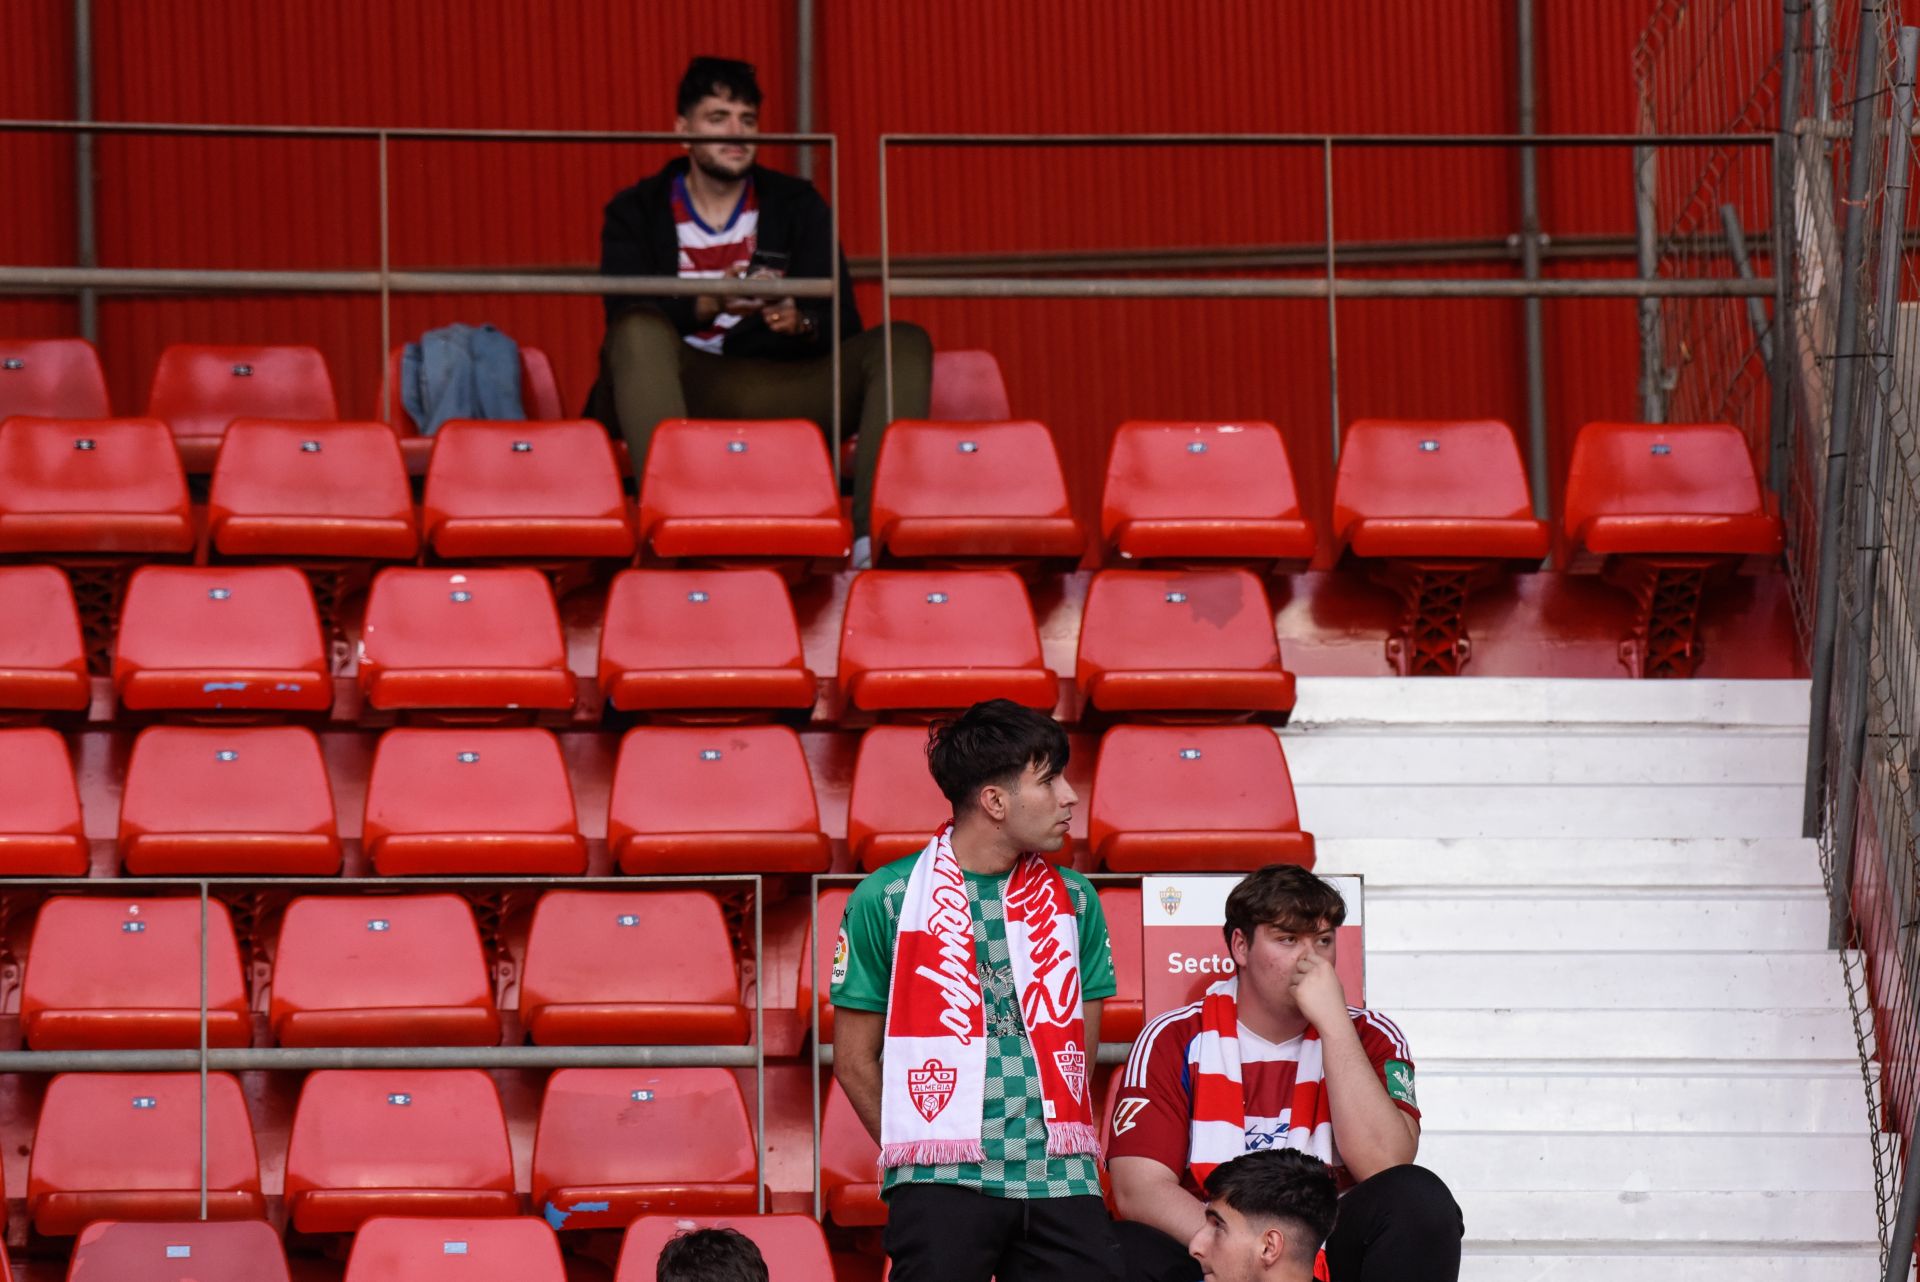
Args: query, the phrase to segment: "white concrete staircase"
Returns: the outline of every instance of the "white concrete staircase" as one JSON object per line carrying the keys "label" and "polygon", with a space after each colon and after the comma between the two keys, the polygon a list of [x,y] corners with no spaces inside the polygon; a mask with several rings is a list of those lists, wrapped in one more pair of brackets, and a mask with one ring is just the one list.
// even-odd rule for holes
{"label": "white concrete staircase", "polygon": [[1368,1002],[1396,1018],[1411,1040],[1425,1120],[1421,1158],[1452,1185],[1467,1217],[1465,1278],[1478,1282],[1649,1282],[1738,1278],[1753,1282],[1855,1282],[1875,1276],[1878,1252],[1867,1114],[1839,958],[1825,949],[1827,915],[1814,844],[1797,837],[1808,703],[1806,682],[1665,682],[1305,678],[1293,723],[1283,734],[1304,825],[1319,836],[1319,871],[1367,878]]}

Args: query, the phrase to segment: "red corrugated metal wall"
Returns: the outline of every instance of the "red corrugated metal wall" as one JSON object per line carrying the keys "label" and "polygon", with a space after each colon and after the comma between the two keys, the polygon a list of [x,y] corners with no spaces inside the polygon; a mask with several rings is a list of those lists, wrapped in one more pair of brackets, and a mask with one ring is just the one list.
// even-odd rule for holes
{"label": "red corrugated metal wall", "polygon": [[[851,252],[878,250],[876,139],[881,131],[1508,131],[1514,126],[1511,5],[1503,0],[1301,8],[1251,0],[1204,0],[1188,5],[1006,0],[819,0],[819,125],[843,140],[841,205]],[[713,4],[490,0],[95,0],[96,108],[101,119],[480,127],[664,128],[676,75],[690,53],[731,52],[759,63],[773,129],[791,125],[793,7],[789,0]],[[1092,506],[1107,433],[1125,416],[1262,416],[1283,424],[1304,476],[1324,478],[1329,464],[1325,305],[1316,302],[917,302],[900,306],[946,346],[989,346],[1006,365],[1016,410],[1050,422],[1069,456],[1077,501]],[[892,249],[902,253],[1313,242],[1323,234],[1319,155],[1244,148],[1165,150],[914,151],[891,156]],[[138,266],[361,267],[377,261],[375,154],[368,142],[104,140],[98,162],[101,262]],[[638,147],[412,143],[392,148],[393,259],[397,266],[586,263],[596,255],[600,203],[666,153]],[[1340,305],[1340,415],[1524,415],[1519,302],[1350,302]],[[371,411],[380,367],[377,307],[367,299],[107,300],[100,336],[117,408],[138,409],[159,347],[172,340],[313,341],[328,353],[348,413]],[[1446,149],[1345,151],[1337,157],[1336,224],[1341,240],[1506,237],[1517,225],[1511,153]],[[1540,122],[1543,131],[1630,129],[1632,44],[1645,14],[1640,5],[1541,5]],[[1630,303],[1548,303],[1549,408],[1558,451],[1581,420],[1633,411],[1635,335]],[[448,320],[485,317],[553,353],[567,397],[579,400],[591,378],[599,321],[592,300],[406,298],[394,306],[397,338]],[[0,153],[10,175],[3,257],[19,263],[72,260],[70,143],[5,138]],[[0,43],[0,111],[9,116],[67,116],[71,103],[69,12],[64,0],[9,0],[9,40]],[[1542,154],[1542,208],[1550,234],[1631,231],[1627,152],[1558,151]],[[71,330],[71,305],[12,301],[0,307],[7,331]],[[1397,273],[1514,274],[1511,263],[1391,269]],[[1553,272],[1625,271],[1625,264],[1553,260]]]}

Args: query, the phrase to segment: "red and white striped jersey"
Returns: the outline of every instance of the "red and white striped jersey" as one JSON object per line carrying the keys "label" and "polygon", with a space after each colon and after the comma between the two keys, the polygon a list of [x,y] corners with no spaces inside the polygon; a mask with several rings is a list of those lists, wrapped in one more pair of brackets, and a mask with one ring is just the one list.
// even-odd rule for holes
{"label": "red and white striped jersey", "polygon": [[[712,228],[699,218],[687,191],[683,174],[672,180],[672,203],[678,246],[678,275],[682,278],[720,278],[732,267],[747,267],[756,247],[758,212],[753,182],[750,176],[730,219],[720,228]],[[685,341],[699,350],[720,354],[726,331],[738,324],[742,317],[722,310],[705,328],[686,334]]]}
{"label": "red and white striped jersey", "polygon": [[[1158,1015],[1142,1031],[1125,1066],[1115,1105],[1107,1157],[1148,1157],[1179,1173],[1188,1192],[1203,1196],[1188,1167],[1193,1108],[1193,1077],[1199,1061],[1197,1045],[1202,1032],[1201,1002]],[[1238,1028],[1245,1120],[1245,1151],[1294,1146],[1286,1143],[1303,1037],[1276,1044],[1263,1040],[1241,1023]],[[1376,1011],[1347,1008],[1372,1065],[1396,1105],[1415,1119],[1421,1117],[1414,1094],[1414,1065],[1406,1039],[1393,1021]],[[1334,1174],[1342,1192],[1355,1183],[1339,1160],[1336,1131]],[[1319,1073],[1318,1056],[1312,1056],[1309,1071]]]}

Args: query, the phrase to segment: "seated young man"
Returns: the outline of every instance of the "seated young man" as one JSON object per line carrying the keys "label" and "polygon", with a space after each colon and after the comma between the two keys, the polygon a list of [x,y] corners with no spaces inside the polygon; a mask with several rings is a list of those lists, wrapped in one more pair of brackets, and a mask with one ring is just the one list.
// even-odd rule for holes
{"label": "seated young man", "polygon": [[1338,1193],[1331,1173],[1321,1161],[1299,1150],[1282,1148],[1244,1154],[1214,1169],[1207,1180],[1203,1225],[1188,1246],[1203,1275],[1217,1282],[1311,1282],[1321,1246],[1333,1228]]}
{"label": "seated young man", "polygon": [[[887,416],[883,332],[863,331],[845,259],[832,242],[829,208],[810,182],[755,163],[761,94],[751,64],[701,56],[691,62],[678,88],[675,130],[694,138],[720,137],[725,141],[687,144],[688,155],[613,197],[604,210],[601,273],[632,276],[829,278],[838,262],[841,296],[842,431],[858,431],[853,518],[857,534],[866,534],[873,473]],[[659,422],[669,418],[811,419],[827,431],[832,410],[831,299],[607,296],[606,295],[607,330],[601,353],[601,374],[586,411],[625,436],[635,476],[640,475],[652,434]],[[896,322],[892,328],[895,418],[924,418],[929,410],[932,353],[929,338],[918,326]]]}
{"label": "seated young man", "polygon": [[1294,865],[1269,865],[1244,879],[1228,897],[1224,932],[1237,973],[1209,987],[1201,1000],[1148,1021],[1125,1067],[1107,1154],[1117,1209],[1127,1223],[1118,1227],[1139,1276],[1171,1281],[1201,1276],[1182,1248],[1206,1223],[1201,1193],[1214,1169],[1243,1153],[1282,1148],[1302,1150],[1330,1165],[1341,1193],[1337,1222],[1325,1248],[1333,1282],[1447,1281],[1458,1277],[1463,1221],[1452,1196],[1436,1175],[1414,1164],[1420,1132],[1412,1056],[1397,1026],[1378,1012],[1349,1007],[1335,969],[1335,931],[1345,918],[1345,902],[1329,884]]}

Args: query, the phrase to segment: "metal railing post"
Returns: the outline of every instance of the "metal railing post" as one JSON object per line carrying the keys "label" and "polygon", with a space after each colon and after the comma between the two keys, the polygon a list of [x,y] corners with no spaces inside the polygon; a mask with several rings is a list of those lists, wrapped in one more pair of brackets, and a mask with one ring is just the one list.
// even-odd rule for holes
{"label": "metal railing post", "polygon": [[[85,269],[98,266],[95,173],[95,135],[90,132],[79,132],[74,138],[74,177],[76,262]],[[92,121],[94,112],[91,0],[72,0],[72,17],[74,100],[76,120]],[[90,342],[99,341],[98,302],[96,292],[85,288],[78,293],[78,326],[81,336]]]}
{"label": "metal railing post", "polygon": [[[794,125],[796,132],[813,132],[814,112],[815,12],[814,0],[795,0],[795,56]],[[813,152],[808,146],[796,150],[796,171],[801,178],[812,179],[814,175]],[[837,234],[833,243],[838,244]]]}
{"label": "metal railing post", "polygon": [[820,1007],[823,994],[818,991],[819,908],[820,874],[811,875],[809,886],[809,906],[810,918],[809,945],[803,959],[805,982],[803,986],[812,996],[805,1018],[805,1027],[810,1030],[811,1056],[810,1084],[812,1105],[811,1119],[812,1131],[813,1216],[816,1221],[822,1220],[824,1212],[822,1176],[822,1142],[820,1072],[822,1061]]}
{"label": "metal railing post", "polygon": [[888,158],[889,136],[883,133],[878,140],[877,175],[878,193],[880,278],[883,336],[884,390],[887,423],[891,424],[895,417],[894,379],[891,323],[892,286],[889,235]]}
{"label": "metal railing post", "polygon": [[1888,1244],[1883,1282],[1906,1282],[1912,1272],[1916,1232],[1920,1230],[1920,1137],[1909,1140],[1904,1162],[1897,1208]]}
{"label": "metal railing post", "polygon": [[[1756,276],[1751,261],[1742,223],[1736,205],[1726,202],[1719,209],[1729,255],[1738,275],[1742,280],[1754,280]],[[1746,300],[1749,325],[1755,346],[1761,354],[1762,361],[1771,368],[1776,344],[1763,301],[1757,296],[1749,295]],[[1776,277],[1776,286],[1781,278]]]}
{"label": "metal railing post", "polygon": [[765,1213],[767,1181],[766,1164],[766,1069],[764,1003],[766,976],[763,919],[764,895],[764,877],[756,875],[753,882],[754,910],[754,960],[755,968],[754,991],[754,1059],[756,1090],[755,1134],[756,1152],[756,1213]]}
{"label": "metal railing post", "polygon": [[199,1099],[199,1218],[204,1221],[208,1218],[209,1153],[208,1005],[209,946],[208,942],[209,888],[203,880],[199,885],[200,928],[199,945],[198,1073]]}
{"label": "metal railing post", "polygon": [[1775,279],[1772,357],[1768,368],[1771,385],[1768,482],[1771,493],[1784,497],[1788,487],[1795,426],[1793,387],[1798,378],[1794,314],[1796,289],[1797,150],[1794,130],[1800,117],[1801,83],[1801,47],[1807,18],[1804,0],[1783,0],[1779,120],[1773,152],[1774,180],[1771,276]]}
{"label": "metal railing post", "polygon": [[[1860,324],[1861,265],[1865,246],[1867,208],[1872,167],[1868,156],[1882,53],[1878,38],[1860,40],[1856,60],[1846,214],[1832,382],[1827,459],[1819,515],[1817,589],[1811,672],[1811,701],[1803,812],[1803,837],[1821,836],[1830,735],[1829,724],[1833,691],[1843,525],[1861,343]],[[1852,832],[1835,830],[1836,905],[1846,901],[1847,883],[1838,878],[1850,869]],[[1881,0],[1861,0],[1861,32],[1879,30]],[[1852,786],[1846,779],[1835,779],[1842,795]]]}
{"label": "metal railing post", "polygon": [[[1523,342],[1529,452],[1529,477],[1535,517],[1543,520],[1549,515],[1551,494],[1543,337],[1543,301],[1531,296],[1523,301]],[[1542,267],[1537,155],[1533,146],[1522,146],[1518,155],[1518,174],[1522,276],[1529,282],[1540,280]],[[1532,136],[1536,126],[1535,13],[1534,0],[1516,0],[1517,86],[1518,132]]]}
{"label": "metal railing post", "polygon": [[829,342],[832,394],[830,437],[830,461],[837,490],[842,481],[842,448],[844,401],[842,362],[842,277],[839,270],[840,240],[840,186],[841,168],[836,139],[828,144],[830,176],[829,214],[833,269],[831,278],[834,286],[830,301],[830,329]]}
{"label": "metal railing post", "polygon": [[382,130],[377,143],[378,166],[380,310],[380,344],[377,368],[382,371],[382,419],[389,423],[395,422],[394,398],[399,392],[392,384],[396,381],[388,375],[392,345],[391,318],[390,202],[389,180],[390,176],[388,135]]}
{"label": "metal railing post", "polygon": [[1325,270],[1327,313],[1327,354],[1331,458],[1337,462],[1341,446],[1341,431],[1339,401],[1339,366],[1336,277],[1335,205],[1333,182],[1333,140],[1329,137],[1322,140],[1325,249]]}
{"label": "metal railing post", "polygon": [[[1664,423],[1664,351],[1658,300],[1648,296],[1641,301],[1638,312],[1640,347],[1640,410],[1642,421],[1650,423]],[[1655,200],[1656,150],[1649,146],[1639,146],[1634,152],[1635,224],[1638,274],[1642,281],[1653,281],[1658,275],[1657,210]]]}

